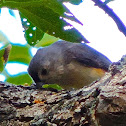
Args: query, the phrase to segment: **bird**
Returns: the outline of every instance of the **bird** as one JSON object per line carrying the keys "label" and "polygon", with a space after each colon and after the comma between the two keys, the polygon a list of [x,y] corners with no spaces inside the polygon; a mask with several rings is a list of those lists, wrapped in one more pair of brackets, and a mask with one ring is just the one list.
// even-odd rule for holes
{"label": "bird", "polygon": [[74,43],[62,40],[60,40],[46,47],[40,48],[34,56],[31,61],[28,68],[28,72],[36,84],[36,85],[39,89],[41,87],[45,84],[57,84],[63,88],[69,90],[74,88],[75,89],[79,89],[90,84],[94,81],[102,77],[108,70],[109,66],[112,62],[104,55],[91,47],[84,43]]}

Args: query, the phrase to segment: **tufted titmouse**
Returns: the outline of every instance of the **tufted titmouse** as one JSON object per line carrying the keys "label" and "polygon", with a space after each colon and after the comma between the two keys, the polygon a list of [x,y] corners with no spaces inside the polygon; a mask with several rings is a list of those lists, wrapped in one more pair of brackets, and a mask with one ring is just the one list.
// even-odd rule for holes
{"label": "tufted titmouse", "polygon": [[29,66],[28,71],[30,75],[36,83],[37,87],[39,87],[43,85],[44,84],[58,84],[65,89],[76,88],[76,89],[88,85],[95,80],[103,76],[106,71],[107,71],[109,66],[112,63],[109,59],[99,52],[85,44],[79,43],[73,43],[65,41],[58,41],[53,44],[47,47],[39,49],[36,54],[31,61]]}

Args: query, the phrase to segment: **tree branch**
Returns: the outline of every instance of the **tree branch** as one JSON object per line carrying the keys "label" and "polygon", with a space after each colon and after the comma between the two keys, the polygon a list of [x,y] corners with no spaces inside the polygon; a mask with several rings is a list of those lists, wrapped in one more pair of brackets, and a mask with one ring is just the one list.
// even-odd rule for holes
{"label": "tree branch", "polygon": [[95,4],[97,6],[105,11],[115,22],[119,30],[126,36],[126,27],[122,21],[120,19],[114,12],[112,9],[105,4],[103,4],[105,3],[100,0],[92,0]]}
{"label": "tree branch", "polygon": [[7,84],[0,82],[0,126],[57,126],[126,126],[126,57],[123,57],[120,62],[114,63],[110,66],[109,71],[106,75],[99,80],[94,82],[90,85],[81,89],[77,90],[68,91],[64,90],[56,92],[49,90],[39,90],[32,87],[17,86],[15,85]]}

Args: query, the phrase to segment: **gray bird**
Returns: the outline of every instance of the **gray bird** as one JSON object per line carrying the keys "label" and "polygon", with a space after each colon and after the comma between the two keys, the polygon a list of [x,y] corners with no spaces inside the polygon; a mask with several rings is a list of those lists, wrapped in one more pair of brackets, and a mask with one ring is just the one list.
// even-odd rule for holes
{"label": "gray bird", "polygon": [[108,69],[111,62],[108,58],[99,52],[85,44],[79,43],[73,43],[65,41],[58,41],[53,44],[47,47],[39,49],[36,54],[32,59],[29,65],[28,72],[35,82],[38,88],[45,84],[58,84],[65,89],[69,89],[74,88],[78,89],[88,85],[95,80],[102,77]]}

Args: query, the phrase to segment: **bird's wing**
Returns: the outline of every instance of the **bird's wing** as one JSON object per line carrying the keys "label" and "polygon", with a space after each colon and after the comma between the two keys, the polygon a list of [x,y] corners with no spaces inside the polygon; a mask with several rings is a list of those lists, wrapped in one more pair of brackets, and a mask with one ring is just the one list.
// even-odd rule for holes
{"label": "bird's wing", "polygon": [[99,68],[101,68],[107,71],[109,66],[111,63],[111,61],[105,56],[96,50],[85,44],[77,43],[72,44],[74,43],[72,43],[71,47],[70,45],[67,51],[67,53],[68,53],[73,57],[71,58],[85,66]]}

